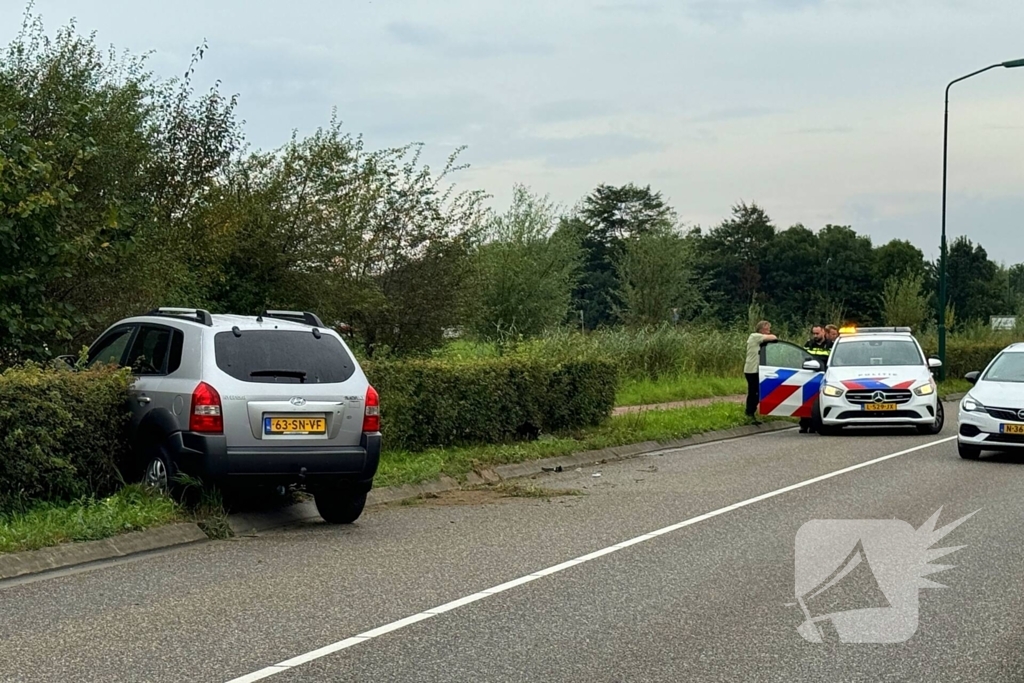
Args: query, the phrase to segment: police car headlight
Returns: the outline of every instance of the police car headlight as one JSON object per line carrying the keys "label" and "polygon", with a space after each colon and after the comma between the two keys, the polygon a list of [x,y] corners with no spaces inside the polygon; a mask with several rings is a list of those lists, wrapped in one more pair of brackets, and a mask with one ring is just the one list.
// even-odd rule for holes
{"label": "police car headlight", "polygon": [[961,405],[964,411],[969,412],[985,412],[985,406],[971,396],[966,396]]}
{"label": "police car headlight", "polygon": [[826,384],[822,391],[823,394],[830,397],[841,397],[844,393],[843,389],[835,386]]}
{"label": "police car headlight", "polygon": [[929,383],[918,387],[913,391],[919,396],[927,396],[933,394],[935,391],[935,386],[931,383]]}

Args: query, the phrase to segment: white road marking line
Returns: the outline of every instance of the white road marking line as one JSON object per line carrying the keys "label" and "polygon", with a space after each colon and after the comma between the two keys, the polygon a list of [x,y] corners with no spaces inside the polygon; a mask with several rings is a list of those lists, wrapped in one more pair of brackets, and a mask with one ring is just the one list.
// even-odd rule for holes
{"label": "white road marking line", "polygon": [[323,657],[438,615],[584,563],[732,511],[847,473],[901,456],[955,440],[956,435],[924,444],[841,469],[763,494],[756,496],[645,534],[490,588],[326,646],[249,674],[231,680],[226,683],[254,683]]}

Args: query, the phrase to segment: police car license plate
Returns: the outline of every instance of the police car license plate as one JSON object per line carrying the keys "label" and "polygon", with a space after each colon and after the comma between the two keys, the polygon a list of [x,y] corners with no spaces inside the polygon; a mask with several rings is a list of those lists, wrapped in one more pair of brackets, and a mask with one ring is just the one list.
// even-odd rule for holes
{"label": "police car license plate", "polygon": [[898,409],[896,404],[881,403],[883,404],[876,404],[864,404],[864,410],[872,412],[879,412],[894,411]]}
{"label": "police car license plate", "polygon": [[322,417],[269,416],[265,416],[264,421],[264,433],[272,435],[301,434],[326,434],[326,419]]}
{"label": "police car license plate", "polygon": [[1020,435],[1024,435],[1024,424],[1000,424],[1000,433],[1007,434]]}

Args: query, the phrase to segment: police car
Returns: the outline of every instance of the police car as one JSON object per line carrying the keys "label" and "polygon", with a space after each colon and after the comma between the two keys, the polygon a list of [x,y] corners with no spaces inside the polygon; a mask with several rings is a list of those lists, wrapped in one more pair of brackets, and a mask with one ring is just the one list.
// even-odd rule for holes
{"label": "police car", "polygon": [[810,418],[818,434],[834,434],[847,426],[914,426],[923,434],[938,434],[944,425],[944,413],[932,371],[942,365],[938,359],[926,357],[909,328],[889,327],[885,328],[843,328],[827,360],[812,355],[800,347],[784,342],[766,344],[761,351],[761,414]]}

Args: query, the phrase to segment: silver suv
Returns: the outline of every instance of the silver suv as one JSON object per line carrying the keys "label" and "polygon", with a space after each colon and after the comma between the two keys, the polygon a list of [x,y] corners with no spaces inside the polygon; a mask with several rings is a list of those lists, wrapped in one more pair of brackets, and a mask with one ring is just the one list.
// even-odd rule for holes
{"label": "silver suv", "polygon": [[268,311],[259,316],[213,315],[204,310],[160,308],[141,316],[125,319],[108,328],[89,349],[88,364],[109,363],[130,367],[136,379],[130,394],[132,448],[147,483],[170,489],[181,472],[218,485],[301,485],[313,493],[319,513],[329,523],[351,523],[360,516],[377,470],[381,447],[378,397],[343,339],[310,312]]}

